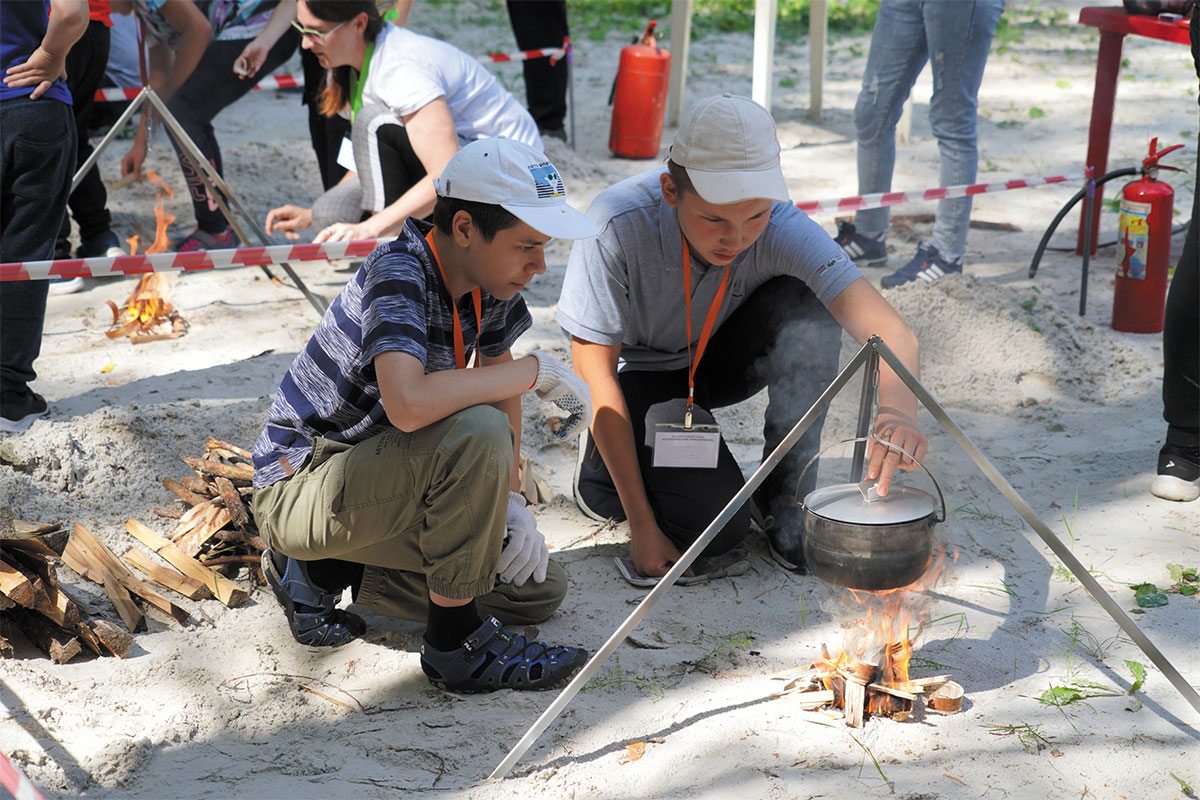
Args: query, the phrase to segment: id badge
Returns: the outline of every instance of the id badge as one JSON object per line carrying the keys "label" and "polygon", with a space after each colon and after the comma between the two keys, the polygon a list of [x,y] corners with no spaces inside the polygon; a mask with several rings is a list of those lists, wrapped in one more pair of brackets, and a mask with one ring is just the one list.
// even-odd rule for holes
{"label": "id badge", "polygon": [[718,463],[720,439],[720,430],[717,424],[695,424],[688,428],[682,424],[666,423],[656,423],[655,429],[652,466],[657,467],[698,468],[716,468]]}
{"label": "id badge", "polygon": [[344,137],[340,146],[336,161],[341,166],[351,172],[357,172],[354,157],[352,143],[350,137]]}

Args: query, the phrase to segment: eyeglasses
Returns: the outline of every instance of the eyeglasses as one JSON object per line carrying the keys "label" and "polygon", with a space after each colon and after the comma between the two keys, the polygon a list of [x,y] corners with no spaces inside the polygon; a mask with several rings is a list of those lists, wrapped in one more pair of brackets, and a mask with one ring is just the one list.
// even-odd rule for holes
{"label": "eyeglasses", "polygon": [[307,38],[314,43],[323,46],[330,35],[345,24],[351,20],[346,20],[327,31],[322,31],[305,27],[296,20],[292,20],[290,25],[301,34],[303,38]]}

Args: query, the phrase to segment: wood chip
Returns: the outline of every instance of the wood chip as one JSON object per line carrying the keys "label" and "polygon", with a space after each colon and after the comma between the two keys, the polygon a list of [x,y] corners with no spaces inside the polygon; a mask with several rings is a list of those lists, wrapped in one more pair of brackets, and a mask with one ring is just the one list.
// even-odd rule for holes
{"label": "wood chip", "polygon": [[964,694],[963,686],[953,681],[948,681],[926,698],[929,709],[941,713],[953,713],[960,710]]}

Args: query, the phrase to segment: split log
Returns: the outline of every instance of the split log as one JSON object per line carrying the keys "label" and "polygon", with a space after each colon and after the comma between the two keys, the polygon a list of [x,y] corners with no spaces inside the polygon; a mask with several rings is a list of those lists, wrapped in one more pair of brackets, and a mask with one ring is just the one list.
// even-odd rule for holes
{"label": "split log", "polygon": [[91,620],[92,630],[103,648],[115,656],[124,659],[133,642],[133,637],[118,628],[107,620],[101,619]]}
{"label": "split log", "polygon": [[175,520],[179,520],[182,516],[184,512],[183,509],[177,508],[155,507],[150,511],[157,516]]}
{"label": "split log", "polygon": [[219,600],[229,607],[234,607],[245,601],[249,595],[247,591],[188,556],[172,543],[147,528],[136,519],[129,519],[126,524],[126,531],[146,545],[186,575],[199,581],[209,588]]}
{"label": "split log", "polygon": [[212,596],[207,587],[198,581],[175,570],[156,563],[136,548],[131,548],[123,557],[128,563],[145,573],[150,579],[168,589],[175,591],[192,600],[206,599]]}
{"label": "split log", "polygon": [[806,710],[813,710],[833,703],[836,694],[831,690],[813,690],[800,693],[797,698],[801,705]]}
{"label": "split log", "polygon": [[240,528],[245,526],[249,521],[248,512],[232,482],[228,478],[217,476],[215,482],[219,493],[224,502],[225,509],[228,513],[229,521],[234,527]]}
{"label": "split log", "polygon": [[132,597],[128,591],[110,571],[102,569],[100,571],[102,584],[107,594],[125,623],[129,631],[134,633],[146,630],[144,615],[133,601]]}
{"label": "split log", "polygon": [[162,483],[165,488],[179,496],[184,502],[193,507],[207,502],[208,498],[201,495],[187,488],[178,482],[168,478],[163,478]]}
{"label": "split log", "polygon": [[32,583],[19,569],[0,559],[0,592],[18,605],[30,607],[35,603],[36,590]]}
{"label": "split log", "polygon": [[184,462],[196,472],[201,475],[221,476],[236,481],[252,482],[254,474],[253,466],[225,464],[207,459],[180,457]]}
{"label": "split log", "polygon": [[860,682],[848,673],[842,673],[845,682],[844,687],[844,716],[845,724],[849,727],[857,728],[862,726],[865,701],[865,683]]}
{"label": "split log", "polygon": [[872,690],[910,701],[915,700],[916,694],[905,691],[902,689],[878,683],[871,683],[866,686]]}
{"label": "split log", "polygon": [[208,497],[215,496],[214,487],[203,478],[198,476],[187,476],[180,479],[180,483],[189,490],[197,494]]}
{"label": "split log", "polygon": [[948,681],[927,698],[927,706],[932,710],[941,713],[953,713],[960,710],[964,694],[963,686],[953,681]]}
{"label": "split log", "polygon": [[59,523],[46,524],[26,522],[21,520],[14,520],[14,530],[0,536],[0,544],[12,549],[22,550],[37,556],[54,557],[60,556],[70,535],[67,531],[58,527]]}
{"label": "split log", "polygon": [[181,625],[189,618],[189,613],[152,589],[140,580],[93,534],[77,522],[75,532],[64,554],[71,553],[74,561],[81,562],[85,571],[81,571],[71,563],[66,563],[84,577],[107,586],[104,576],[109,574],[118,585],[142,598],[146,602]]}
{"label": "split log", "polygon": [[25,609],[13,609],[7,613],[17,626],[31,642],[44,651],[54,663],[65,664],[82,651],[78,639],[70,632],[59,627],[38,613]]}
{"label": "split log", "polygon": [[251,452],[225,441],[219,440],[214,437],[210,436],[207,443],[206,449],[211,450],[224,450],[229,451],[235,455],[249,460],[253,457]]}
{"label": "split log", "polygon": [[185,526],[181,519],[181,524],[172,538],[174,544],[188,556],[195,557],[199,552],[202,546],[219,530],[230,522],[230,514],[225,508],[218,506],[209,501],[210,505],[206,509],[204,514]]}

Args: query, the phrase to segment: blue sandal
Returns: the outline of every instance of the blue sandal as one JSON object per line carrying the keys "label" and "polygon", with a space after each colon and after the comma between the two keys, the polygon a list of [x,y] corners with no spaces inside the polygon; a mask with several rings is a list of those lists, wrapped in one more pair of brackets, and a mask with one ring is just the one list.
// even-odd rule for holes
{"label": "blue sandal", "polygon": [[506,688],[517,690],[541,690],[554,688],[562,684],[587,662],[587,652],[579,648],[547,645],[518,634],[501,630],[501,624],[494,616],[489,618],[464,641],[462,647],[449,651],[437,651],[427,641],[421,644],[421,666],[434,685],[446,690],[469,693],[490,692]]}
{"label": "blue sandal", "polygon": [[305,563],[289,557],[281,577],[274,562],[271,549],[263,552],[261,564],[263,573],[279,602],[284,608],[292,635],[298,643],[309,646],[330,647],[340,646],[362,636],[366,630],[366,623],[360,616],[335,608],[342,592],[328,592],[315,585],[309,577]]}

